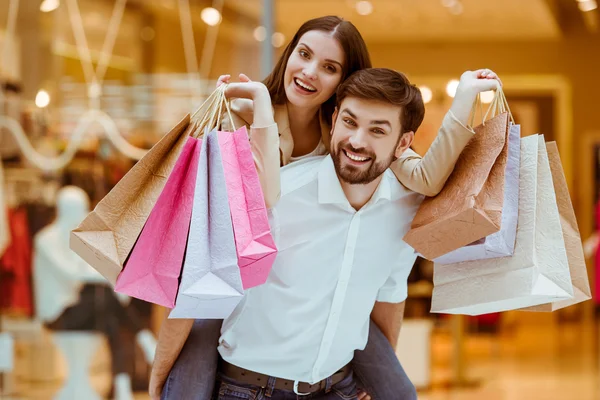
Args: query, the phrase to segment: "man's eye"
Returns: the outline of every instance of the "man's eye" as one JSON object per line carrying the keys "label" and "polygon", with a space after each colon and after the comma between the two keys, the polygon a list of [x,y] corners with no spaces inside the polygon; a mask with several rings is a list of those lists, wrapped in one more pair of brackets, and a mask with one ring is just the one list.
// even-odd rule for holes
{"label": "man's eye", "polygon": [[350,119],[346,118],[342,120],[346,123],[346,124],[354,126],[356,125],[354,121]]}

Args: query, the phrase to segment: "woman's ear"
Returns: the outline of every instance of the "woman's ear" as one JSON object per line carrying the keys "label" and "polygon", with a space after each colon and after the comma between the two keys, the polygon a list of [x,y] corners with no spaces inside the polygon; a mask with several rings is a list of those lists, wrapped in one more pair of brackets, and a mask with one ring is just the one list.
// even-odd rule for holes
{"label": "woman's ear", "polygon": [[394,154],[396,158],[398,158],[412,145],[414,138],[414,131],[410,131],[408,132],[403,133],[399,141]]}

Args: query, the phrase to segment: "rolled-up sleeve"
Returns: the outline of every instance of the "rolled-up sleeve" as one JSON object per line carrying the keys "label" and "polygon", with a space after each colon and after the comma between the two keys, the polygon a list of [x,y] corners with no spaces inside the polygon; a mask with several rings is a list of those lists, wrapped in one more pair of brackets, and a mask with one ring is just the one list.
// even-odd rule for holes
{"label": "rolled-up sleeve", "polygon": [[452,171],[461,153],[475,132],[464,125],[449,111],[445,116],[435,139],[426,154],[422,157],[409,148],[397,161],[392,164],[391,168],[401,183],[409,189],[427,196],[435,196],[441,191]]}
{"label": "rolled-up sleeve", "polygon": [[393,269],[385,284],[380,288],[376,299],[378,302],[393,303],[400,303],[407,299],[408,289],[407,283],[411,268],[408,268],[399,266]]}

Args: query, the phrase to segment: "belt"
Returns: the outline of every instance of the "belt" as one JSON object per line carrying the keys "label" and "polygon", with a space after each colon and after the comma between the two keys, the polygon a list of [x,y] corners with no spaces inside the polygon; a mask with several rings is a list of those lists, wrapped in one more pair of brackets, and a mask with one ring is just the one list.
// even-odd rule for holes
{"label": "belt", "polygon": [[[266,387],[269,379],[269,375],[262,374],[239,367],[229,363],[221,359],[220,364],[220,372],[227,377],[244,384]],[[274,388],[280,390],[294,391],[297,394],[311,394],[326,390],[327,379],[322,380],[312,385],[308,383],[279,378],[276,378]],[[349,363],[331,376],[331,386],[340,382],[352,372]]]}

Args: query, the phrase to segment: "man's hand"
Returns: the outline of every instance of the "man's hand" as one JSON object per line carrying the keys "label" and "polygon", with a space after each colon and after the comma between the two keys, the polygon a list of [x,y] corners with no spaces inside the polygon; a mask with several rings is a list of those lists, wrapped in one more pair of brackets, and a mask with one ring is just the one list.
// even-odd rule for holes
{"label": "man's hand", "polygon": [[362,390],[359,390],[358,393],[358,400],[372,400],[371,396],[369,394]]}
{"label": "man's hand", "polygon": [[502,87],[502,82],[496,73],[488,69],[480,69],[475,71],[465,71],[461,76],[451,108],[454,115],[463,125],[467,125],[472,107],[479,93],[491,90],[496,90]]}

